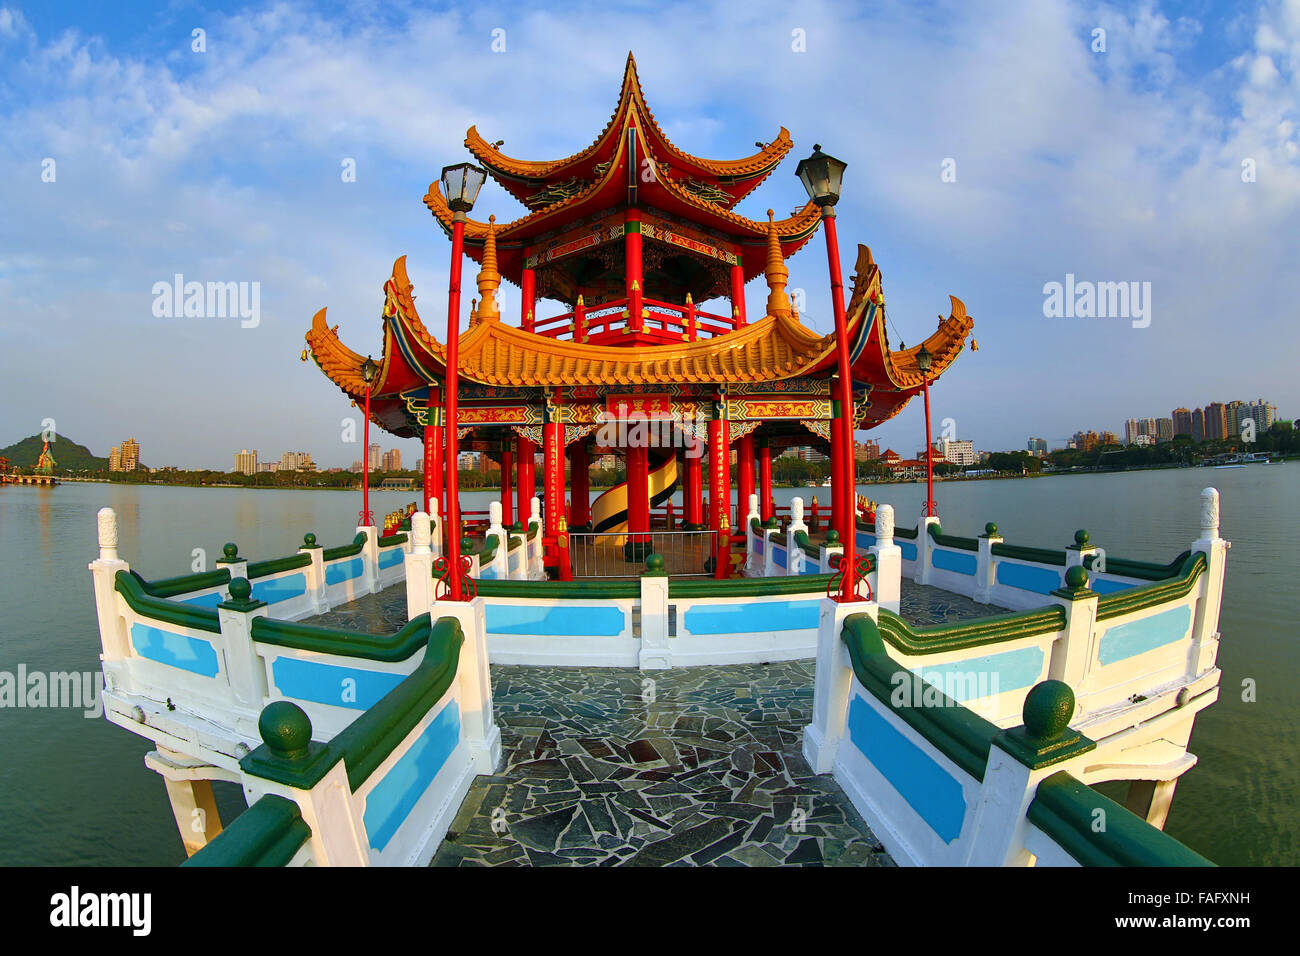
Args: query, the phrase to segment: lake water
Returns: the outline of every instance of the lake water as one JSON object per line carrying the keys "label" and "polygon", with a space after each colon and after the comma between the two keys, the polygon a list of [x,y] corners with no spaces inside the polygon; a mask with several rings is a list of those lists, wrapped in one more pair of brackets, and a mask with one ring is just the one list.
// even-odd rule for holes
{"label": "lake water", "polygon": [[[1166,831],[1223,865],[1297,864],[1300,817],[1297,729],[1300,725],[1300,651],[1290,594],[1300,573],[1295,540],[1300,527],[1300,463],[1229,470],[1197,469],[938,484],[935,495],[946,532],[974,536],[991,520],[1010,543],[1062,548],[1082,526],[1110,555],[1168,562],[1197,538],[1200,489],[1211,484],[1222,491],[1222,535],[1232,541],[1220,630],[1221,700],[1199,716],[1190,746],[1201,762],[1180,781]],[[99,671],[99,646],[88,563],[97,556],[95,512],[106,505],[118,512],[121,556],[148,579],[190,572],[196,548],[204,549],[208,569],[227,540],[237,542],[241,554],[257,560],[292,553],[309,530],[327,547],[351,541],[360,496],[336,491],[207,489],[68,483],[53,490],[0,486],[0,671]],[[0,709],[0,864],[175,865],[185,856],[160,779],[143,765],[146,740],[75,709]],[[924,484],[862,486],[863,495],[894,505],[900,526],[914,524],[924,498]],[[412,501],[411,491],[373,494],[377,516]],[[829,489],[776,489],[782,504],[797,494],[829,504]],[[240,803],[237,789],[228,786],[217,793],[224,819]],[[494,493],[465,493],[465,508],[481,509]],[[1243,682],[1254,681],[1256,702],[1243,701]]]}

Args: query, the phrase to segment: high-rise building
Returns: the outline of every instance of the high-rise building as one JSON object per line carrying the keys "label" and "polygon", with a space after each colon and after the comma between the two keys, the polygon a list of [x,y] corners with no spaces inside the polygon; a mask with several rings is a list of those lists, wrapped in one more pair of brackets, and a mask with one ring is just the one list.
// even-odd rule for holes
{"label": "high-rise building", "polygon": [[119,445],[112,448],[109,458],[109,470],[113,472],[135,471],[139,466],[139,443],[133,438],[128,438]]}
{"label": "high-rise building", "polygon": [[245,449],[234,456],[234,472],[246,475],[253,475],[258,469],[257,450],[249,451]]}
{"label": "high-rise building", "polygon": [[1257,434],[1261,434],[1269,429],[1277,421],[1277,412],[1276,407],[1261,398],[1247,407],[1247,415],[1254,422]]}
{"label": "high-rise building", "polygon": [[278,470],[287,471],[315,471],[316,467],[309,453],[301,451],[294,452],[290,451],[282,453]]}
{"label": "high-rise building", "polygon": [[386,472],[401,471],[401,454],[400,449],[392,449],[382,454],[381,460],[381,470]]}
{"label": "high-rise building", "polygon": [[828,460],[828,455],[824,452],[810,446],[806,446],[800,449],[799,456],[802,460],[810,462],[822,462]]}
{"label": "high-rise building", "polygon": [[1203,409],[1197,408],[1191,412],[1191,436],[1196,442],[1204,441],[1206,437],[1205,426],[1205,417]]}
{"label": "high-rise building", "polygon": [[1154,436],[1157,443],[1171,442],[1175,433],[1173,420],[1170,418],[1160,418],[1155,420],[1156,427]]}
{"label": "high-rise building", "polygon": [[1204,408],[1205,426],[1205,440],[1222,440],[1230,436],[1226,405],[1221,403],[1213,402]]}
{"label": "high-rise building", "polygon": [[[976,459],[972,441],[964,440],[939,439],[933,443],[934,459],[954,464],[963,465],[975,464]],[[918,460],[924,460],[926,454],[922,451],[916,455]]]}
{"label": "high-rise building", "polygon": [[1042,438],[1030,437],[1027,443],[1027,450],[1037,457],[1041,457],[1045,456],[1048,450],[1048,444],[1046,439]]}
{"label": "high-rise building", "polygon": [[1136,444],[1136,439],[1142,432],[1138,420],[1131,418],[1125,421],[1124,427],[1125,445],[1131,445]]}
{"label": "high-rise building", "polygon": [[878,441],[872,439],[868,439],[860,442],[855,442],[855,461],[865,461],[878,459],[881,453]]}
{"label": "high-rise building", "polygon": [[382,453],[381,446],[377,443],[373,443],[368,447],[367,462],[367,469],[371,471],[380,469],[382,462]]}
{"label": "high-rise building", "polygon": [[1173,410],[1171,418],[1174,435],[1193,435],[1192,412],[1186,408],[1181,407]]}

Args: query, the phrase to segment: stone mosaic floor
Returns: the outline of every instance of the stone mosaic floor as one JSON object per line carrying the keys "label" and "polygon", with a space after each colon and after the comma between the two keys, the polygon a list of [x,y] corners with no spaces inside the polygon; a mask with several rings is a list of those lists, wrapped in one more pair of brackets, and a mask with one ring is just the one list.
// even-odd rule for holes
{"label": "stone mosaic floor", "polygon": [[[477,777],[432,864],[436,866],[550,865],[709,866],[813,866],[892,865],[892,861],[830,776],[812,774],[801,754],[802,729],[811,719],[813,661],[686,668],[652,672],[612,668],[492,667],[494,707],[503,742],[503,767],[496,776]],[[316,617],[309,624],[389,634],[406,624],[405,588],[392,587]],[[900,607],[904,619],[921,626],[997,614],[1005,610],[903,579]]]}
{"label": "stone mosaic floor", "polygon": [[504,765],[499,775],[478,777],[434,860],[434,866],[500,865],[757,866],[892,865],[888,856],[831,777],[814,775],[800,754],[802,730],[811,715],[813,663],[784,663],[687,668],[653,672],[600,668],[493,667],[494,708],[503,736]]}

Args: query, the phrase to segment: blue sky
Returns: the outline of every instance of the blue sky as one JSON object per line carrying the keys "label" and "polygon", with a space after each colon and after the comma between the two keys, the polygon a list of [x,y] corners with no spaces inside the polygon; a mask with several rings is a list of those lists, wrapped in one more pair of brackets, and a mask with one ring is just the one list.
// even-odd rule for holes
{"label": "blue sky", "polygon": [[[913,344],[931,331],[951,292],[966,301],[978,342],[934,388],[934,416],[983,449],[1021,448],[1030,435],[1051,439],[1216,400],[1269,398],[1286,418],[1300,411],[1297,248],[1300,240],[1300,1],[1096,4],[1049,0],[1020,3],[577,3],[558,13],[532,4],[64,3],[0,5],[0,446],[40,430],[43,418],[99,454],[128,434],[139,438],[146,463],[230,467],[239,448],[308,450],[326,467],[361,457],[341,436],[340,420],[355,413],[334,386],[298,358],[312,314],[325,305],[348,345],[377,353],[382,284],[403,253],[426,319],[441,326],[449,247],[420,200],[442,165],[467,158],[461,140],[471,123],[520,158],[552,159],[584,148],[609,119],[627,50],[635,51],[646,96],[669,135],[686,151],[723,159],[746,155],[784,124],[796,143],[791,159],[739,209],[755,218],[802,203],[793,164],[817,142],[849,163],[839,221],[847,272],[856,242],[869,243],[882,268],[894,339]],[[191,280],[260,282],[262,318],[257,329],[220,319],[154,318],[152,286],[180,272]],[[1081,280],[1151,282],[1152,320],[1045,318],[1043,286],[1070,273]],[[808,325],[831,328],[821,237],[791,261],[791,286],[806,290]],[[924,445],[919,401],[876,434],[906,456]],[[512,220],[522,207],[490,184],[474,214]],[[506,289],[502,312],[517,322],[517,290]],[[751,313],[766,296],[760,280],[748,286]],[[342,182],[341,162],[356,160],[357,182]],[[941,181],[943,160],[955,160],[956,182]],[[205,30],[206,51],[192,51],[193,29]],[[1094,29],[1105,29],[1106,51],[1092,51]],[[495,29],[505,30],[505,52],[491,51]],[[42,181],[45,159],[54,159],[55,181]]]}

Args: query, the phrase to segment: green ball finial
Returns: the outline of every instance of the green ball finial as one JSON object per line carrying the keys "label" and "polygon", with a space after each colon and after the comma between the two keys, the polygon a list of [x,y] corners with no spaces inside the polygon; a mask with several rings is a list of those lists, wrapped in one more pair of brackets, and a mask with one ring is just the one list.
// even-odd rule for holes
{"label": "green ball finial", "polygon": [[1075,532],[1074,537],[1076,544],[1079,548],[1087,548],[1090,537],[1088,530],[1080,529]]}
{"label": "green ball finial", "polygon": [[223,556],[225,561],[234,561],[238,560],[238,551],[236,543],[226,543],[223,547]]}
{"label": "green ball finial", "polygon": [[988,522],[985,526],[985,532],[987,536],[996,536],[998,532],[998,527],[996,523],[992,522]]}
{"label": "green ball finial", "polygon": [[657,553],[651,553],[646,559],[646,566],[649,571],[658,573],[664,570],[664,560],[663,556]]}
{"label": "green ball finial", "polygon": [[236,601],[245,601],[249,599],[252,588],[250,583],[245,577],[235,577],[229,582],[228,589],[231,600]]}
{"label": "green ball finial", "polygon": [[275,757],[288,760],[297,760],[307,755],[312,733],[312,726],[308,715],[296,704],[284,700],[271,702],[262,710],[258,723],[259,735]]}
{"label": "green ball finial", "polygon": [[306,533],[304,536],[304,546],[308,548],[315,548],[317,540],[315,533]]}
{"label": "green ball finial", "polygon": [[838,543],[839,539],[839,535],[838,531],[834,529],[829,529],[826,534],[826,541],[827,545],[832,545]]}
{"label": "green ball finial", "polygon": [[511,532],[523,532],[524,528],[522,522],[518,521],[514,521],[510,527]]}
{"label": "green ball finial", "polygon": [[1081,566],[1072,566],[1065,572],[1065,583],[1070,589],[1075,590],[1086,588],[1089,582],[1089,578],[1086,570]]}
{"label": "green ball finial", "polygon": [[473,552],[475,547],[474,540],[470,537],[462,537],[460,544],[461,554],[468,554]]}
{"label": "green ball finial", "polygon": [[1067,728],[1075,707],[1075,696],[1069,685],[1061,681],[1049,679],[1034,686],[1026,696],[1022,710],[1022,717],[1027,735],[1042,740],[1051,740],[1060,736]]}

